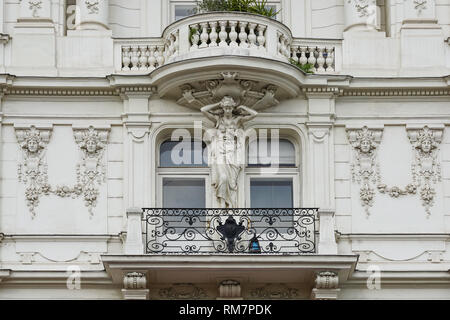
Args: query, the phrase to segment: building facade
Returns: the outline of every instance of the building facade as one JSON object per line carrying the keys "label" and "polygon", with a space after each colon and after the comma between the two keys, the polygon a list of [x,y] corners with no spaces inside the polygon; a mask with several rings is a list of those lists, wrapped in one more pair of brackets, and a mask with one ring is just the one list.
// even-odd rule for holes
{"label": "building facade", "polygon": [[279,12],[273,19],[251,13],[219,12],[192,14],[195,0],[1,0],[0,13],[0,299],[450,299],[450,4],[450,0],[270,0],[267,4]]}

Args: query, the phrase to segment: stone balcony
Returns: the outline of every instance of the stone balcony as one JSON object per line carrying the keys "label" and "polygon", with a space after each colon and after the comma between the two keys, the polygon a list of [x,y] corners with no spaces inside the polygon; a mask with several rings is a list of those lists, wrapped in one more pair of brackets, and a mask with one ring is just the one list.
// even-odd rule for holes
{"label": "stone balcony", "polygon": [[201,58],[228,56],[261,58],[273,60],[285,63],[289,63],[291,59],[303,65],[310,64],[314,66],[312,70],[316,73],[332,74],[339,73],[341,61],[341,40],[294,39],[289,28],[277,20],[253,14],[234,12],[214,12],[191,16],[178,21],[170,25],[165,29],[161,38],[121,39],[115,39],[114,49],[115,59],[115,71],[120,74],[146,74],[160,67],[176,62]]}

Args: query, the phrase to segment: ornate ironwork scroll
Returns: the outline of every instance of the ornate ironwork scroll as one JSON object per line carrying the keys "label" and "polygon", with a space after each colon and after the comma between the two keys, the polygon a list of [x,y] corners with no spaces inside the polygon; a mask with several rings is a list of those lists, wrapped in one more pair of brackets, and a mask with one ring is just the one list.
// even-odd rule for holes
{"label": "ornate ironwork scroll", "polygon": [[261,254],[307,254],[316,252],[315,232],[318,209],[311,208],[299,209],[166,209],[155,209],[145,208],[144,214],[146,241],[146,254],[247,254],[252,253],[250,245],[256,236],[258,240]]}

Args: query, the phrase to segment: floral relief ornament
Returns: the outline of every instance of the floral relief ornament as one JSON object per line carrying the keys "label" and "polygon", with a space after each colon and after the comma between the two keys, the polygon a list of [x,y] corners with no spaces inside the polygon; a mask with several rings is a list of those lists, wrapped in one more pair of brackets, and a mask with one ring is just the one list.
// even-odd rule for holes
{"label": "floral relief ornament", "polygon": [[365,209],[367,214],[369,214],[369,209],[373,204],[375,192],[374,186],[380,182],[379,166],[377,160],[377,148],[381,140],[382,134],[382,129],[369,129],[366,125],[361,129],[347,129],[348,138],[354,150],[354,158],[351,167],[353,182],[357,182],[360,186],[360,200]]}
{"label": "floral relief ornament", "polygon": [[348,0],[346,1],[350,4],[353,1],[354,4],[357,12],[358,13],[360,18],[367,16],[370,16],[371,12],[371,6],[376,6],[376,2],[373,0]]}
{"label": "floral relief ornament", "polygon": [[72,189],[72,193],[75,193],[77,196],[82,195],[91,215],[93,214],[92,209],[96,206],[99,193],[99,186],[105,181],[106,173],[106,169],[103,163],[103,157],[108,138],[108,130],[97,130],[91,127],[86,130],[75,130],[74,135],[76,141],[80,148],[82,154],[81,159],[77,167],[77,184]]}
{"label": "floral relief ornament", "polygon": [[51,134],[51,131],[47,129],[38,129],[32,125],[28,130],[16,130],[16,136],[23,155],[21,163],[18,166],[18,180],[25,185],[25,198],[33,219],[35,216],[35,208],[38,206],[41,195],[49,195],[51,192],[51,188],[48,183],[47,166],[45,157],[46,147],[49,142]]}
{"label": "floral relief ornament", "polygon": [[422,203],[425,208],[428,215],[432,214],[430,210],[433,205],[436,192],[435,193],[434,185],[441,180],[441,168],[438,159],[439,146],[442,140],[443,134],[443,128],[440,127],[432,129],[425,125],[422,129],[408,129],[408,136],[412,145],[414,160],[411,167],[413,180],[413,184],[418,188]]}
{"label": "floral relief ornament", "polygon": [[40,0],[30,0],[28,1],[29,7],[29,9],[32,10],[32,16],[35,18],[39,17],[39,10],[42,9],[42,1]]}
{"label": "floral relief ornament", "polygon": [[98,14],[99,12],[99,1],[91,1],[85,0],[86,8],[87,8],[89,12],[89,14]]}

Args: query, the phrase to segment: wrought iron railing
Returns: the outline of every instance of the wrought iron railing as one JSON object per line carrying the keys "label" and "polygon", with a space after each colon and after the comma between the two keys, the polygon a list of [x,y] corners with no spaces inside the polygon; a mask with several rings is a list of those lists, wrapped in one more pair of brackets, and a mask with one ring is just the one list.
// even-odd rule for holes
{"label": "wrought iron railing", "polygon": [[316,225],[318,209],[312,208],[277,209],[160,209],[144,208],[145,234],[145,253],[150,254],[255,254],[311,254],[316,252]]}

